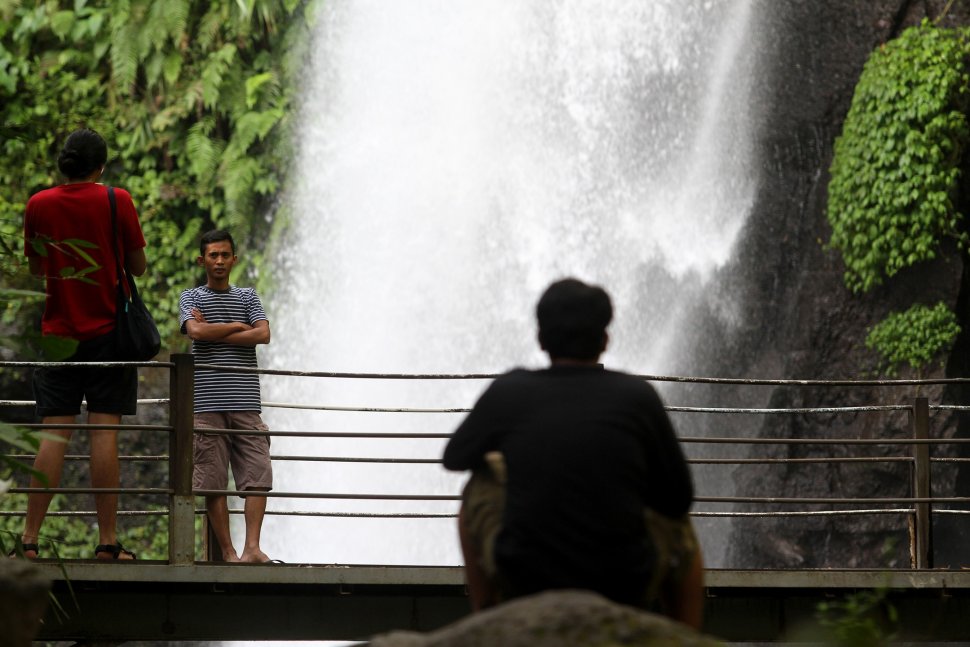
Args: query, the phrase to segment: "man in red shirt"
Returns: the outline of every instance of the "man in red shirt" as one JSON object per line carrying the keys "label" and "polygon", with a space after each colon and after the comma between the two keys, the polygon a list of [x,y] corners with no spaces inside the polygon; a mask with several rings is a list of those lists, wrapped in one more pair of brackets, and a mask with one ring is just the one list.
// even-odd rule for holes
{"label": "man in red shirt", "polygon": [[[117,266],[115,257],[120,248],[124,270],[138,277],[146,271],[145,240],[129,192],[116,188],[117,224],[113,229],[107,187],[97,183],[107,159],[107,146],[99,134],[85,128],[70,134],[58,159],[58,168],[68,180],[62,185],[39,192],[29,199],[24,219],[25,253],[31,273],[46,278],[47,299],[41,327],[43,335],[67,338],[78,342],[75,352],[66,362],[113,362],[115,341]],[[137,394],[137,376],[135,367],[74,367],[45,367],[35,371],[33,384],[38,414],[45,424],[74,425],[83,398],[87,403],[89,425],[118,425],[123,414],[134,414]],[[90,430],[91,486],[106,489],[118,488],[120,479],[116,429]],[[134,559],[134,555],[122,547],[116,536],[117,494],[95,494],[100,541],[94,553],[98,559]],[[30,487],[57,487],[60,481],[66,447],[73,429],[48,430],[64,441],[42,439],[33,467],[47,478],[46,484],[34,476]],[[39,556],[38,535],[53,495],[46,493],[30,493],[21,547],[23,555],[31,559]]]}

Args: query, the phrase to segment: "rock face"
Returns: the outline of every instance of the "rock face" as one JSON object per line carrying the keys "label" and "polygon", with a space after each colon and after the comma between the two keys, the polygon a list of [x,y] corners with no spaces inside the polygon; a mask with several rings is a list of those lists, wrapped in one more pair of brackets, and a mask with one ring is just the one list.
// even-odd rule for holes
{"label": "rock face", "polygon": [[[743,304],[744,315],[727,323],[713,311],[696,313],[707,324],[694,340],[694,374],[733,377],[856,379],[875,377],[877,357],[863,345],[867,329],[893,311],[908,308],[912,303],[945,301],[957,310],[963,332],[945,366],[924,377],[967,376],[970,345],[970,300],[964,254],[946,247],[937,261],[902,272],[881,287],[863,295],[852,295],[842,283],[843,265],[838,253],[825,247],[830,235],[825,213],[828,173],[834,143],[851,102],[854,87],[871,50],[925,17],[937,18],[947,3],[943,1],[877,0],[856,3],[843,0],[792,0],[758,3],[763,32],[760,78],[763,121],[758,128],[762,171],[760,194],[732,262],[719,276],[713,290]],[[723,551],[724,567],[909,566],[907,515],[869,515],[844,517],[742,519],[734,521],[725,547],[704,547],[711,554]],[[752,465],[736,471],[733,478],[737,495],[764,497],[814,496],[871,497],[910,496],[910,467],[903,462],[843,463]],[[911,434],[906,412],[745,417],[739,422],[685,423],[691,434],[772,438],[897,438]],[[696,388],[697,403],[779,408],[912,403],[915,388],[776,387]],[[905,455],[907,447],[871,447],[772,445],[751,450],[751,457],[786,458]],[[936,565],[970,564],[969,521],[938,515],[935,529]],[[934,469],[935,496],[970,495],[970,472],[938,464]],[[970,436],[970,423],[949,412],[931,412],[932,437]],[[926,387],[919,393],[935,403],[968,404],[970,394],[956,388]],[[948,27],[970,24],[970,8],[955,2],[941,24]],[[701,494],[725,494],[727,477],[698,477]],[[945,447],[932,450],[937,457],[953,453]]]}
{"label": "rock face", "polygon": [[613,603],[594,593],[582,591],[551,591],[509,602],[487,611],[474,614],[438,631],[426,634],[410,632],[394,632],[376,637],[370,643],[371,647],[550,647],[575,646],[686,647],[715,647],[724,643],[699,634],[688,627],[661,616]]}

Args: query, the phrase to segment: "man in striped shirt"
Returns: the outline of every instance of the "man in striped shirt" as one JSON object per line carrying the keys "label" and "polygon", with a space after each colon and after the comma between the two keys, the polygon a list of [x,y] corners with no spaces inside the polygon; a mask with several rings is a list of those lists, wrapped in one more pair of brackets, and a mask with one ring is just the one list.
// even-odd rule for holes
{"label": "man in striped shirt", "polygon": [[[269,491],[272,487],[272,473],[269,450],[269,435],[205,433],[199,430],[242,430],[269,431],[260,416],[261,402],[258,374],[200,369],[195,371],[194,442],[193,490],[227,490],[228,470],[231,465],[237,491]],[[213,230],[203,235],[197,262],[206,272],[206,284],[183,292],[179,299],[181,331],[191,338],[196,364],[257,368],[256,345],[270,343],[270,326],[255,289],[230,286],[230,273],[237,258],[233,239],[226,230]],[[271,561],[259,547],[260,534],[266,506],[266,496],[245,496],[245,544],[241,554],[237,554],[231,538],[227,497],[223,495],[205,495],[208,519],[219,545],[223,561],[264,563]]]}

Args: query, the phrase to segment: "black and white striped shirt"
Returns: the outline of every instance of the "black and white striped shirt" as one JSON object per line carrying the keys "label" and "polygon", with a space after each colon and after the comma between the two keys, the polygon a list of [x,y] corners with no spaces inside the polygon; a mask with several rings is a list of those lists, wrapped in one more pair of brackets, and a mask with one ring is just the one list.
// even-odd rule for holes
{"label": "black and white striped shirt", "polygon": [[[259,320],[268,320],[255,289],[232,286],[226,291],[216,291],[204,285],[193,289],[183,291],[179,299],[181,331],[186,334],[186,321],[193,318],[192,309],[197,308],[202,312],[207,323],[221,323],[242,322],[252,325]],[[195,373],[195,413],[218,411],[261,411],[259,376],[253,373],[237,373],[197,369]],[[215,341],[203,341],[193,340],[192,350],[196,364],[212,364],[256,368],[258,363],[255,346],[245,346]]]}

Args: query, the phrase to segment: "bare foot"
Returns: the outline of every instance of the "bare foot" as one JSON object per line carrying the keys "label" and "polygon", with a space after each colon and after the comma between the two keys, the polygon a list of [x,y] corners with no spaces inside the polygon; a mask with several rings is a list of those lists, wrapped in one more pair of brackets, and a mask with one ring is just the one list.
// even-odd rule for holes
{"label": "bare foot", "polygon": [[238,555],[234,551],[228,554],[223,554],[223,562],[230,563],[238,563],[241,561]]}
{"label": "bare foot", "polygon": [[251,551],[247,550],[243,552],[240,561],[248,563],[264,563],[270,561],[270,558],[257,547],[255,550]]}

